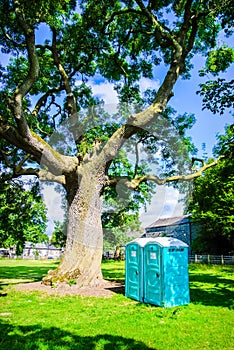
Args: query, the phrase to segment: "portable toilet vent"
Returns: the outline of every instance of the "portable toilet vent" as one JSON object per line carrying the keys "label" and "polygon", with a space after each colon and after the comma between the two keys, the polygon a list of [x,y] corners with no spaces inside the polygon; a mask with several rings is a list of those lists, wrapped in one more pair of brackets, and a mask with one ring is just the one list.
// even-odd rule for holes
{"label": "portable toilet vent", "polygon": [[183,242],[177,239],[170,237],[158,237],[156,238],[140,238],[129,243],[126,247],[126,270],[125,293],[126,296],[139,301],[165,307],[184,305],[190,303],[189,296],[188,263],[188,246]]}

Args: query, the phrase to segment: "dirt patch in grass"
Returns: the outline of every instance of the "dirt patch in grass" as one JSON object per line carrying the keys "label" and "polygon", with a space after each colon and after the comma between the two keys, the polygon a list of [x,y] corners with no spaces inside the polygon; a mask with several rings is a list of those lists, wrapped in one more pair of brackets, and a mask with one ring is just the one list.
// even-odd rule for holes
{"label": "dirt patch in grass", "polygon": [[116,293],[120,294],[124,294],[124,284],[111,281],[104,281],[101,285],[89,287],[79,287],[74,284],[70,285],[65,283],[62,283],[54,287],[44,285],[40,282],[25,283],[16,285],[13,289],[20,291],[37,291],[46,293],[48,295],[60,295],[58,296],[72,295],[70,296],[78,295],[86,297],[112,297]]}

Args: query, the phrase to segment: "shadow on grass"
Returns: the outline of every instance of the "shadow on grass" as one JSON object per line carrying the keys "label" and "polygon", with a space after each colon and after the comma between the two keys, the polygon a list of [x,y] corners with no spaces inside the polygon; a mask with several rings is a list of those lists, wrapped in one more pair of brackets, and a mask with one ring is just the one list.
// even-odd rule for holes
{"label": "shadow on grass", "polygon": [[125,274],[122,262],[111,262],[107,261],[102,263],[102,271],[103,277],[105,280],[114,281],[120,283],[124,283],[125,279]]}
{"label": "shadow on grass", "polygon": [[115,286],[111,287],[105,289],[107,289],[117,294],[120,294],[125,295],[125,285],[123,284],[119,286]]}
{"label": "shadow on grass", "polygon": [[5,266],[0,266],[0,281],[1,279],[5,285],[4,279],[8,281],[8,283],[19,283],[16,281],[14,282],[14,280],[23,280],[33,282],[40,281],[44,275],[48,272],[49,269],[53,269],[56,268],[56,264],[52,265],[46,266]]}
{"label": "shadow on grass", "polygon": [[7,293],[3,292],[2,293],[3,287],[0,282],[0,297],[8,296],[7,295]]}
{"label": "shadow on grass", "polygon": [[24,326],[16,326],[5,323],[0,323],[0,346],[1,350],[9,349],[14,350],[32,350],[43,349],[52,350],[56,349],[67,350],[93,350],[97,349],[104,350],[148,350],[154,350],[157,348],[150,348],[142,342],[133,339],[105,334],[101,334],[96,336],[80,336],[76,334],[65,331],[55,327],[45,328],[40,325]]}
{"label": "shadow on grass", "polygon": [[203,305],[227,307],[234,310],[234,281],[228,278],[224,278],[223,276],[215,275],[211,275],[209,272],[200,274],[196,273],[194,274],[190,274],[189,281],[190,279],[190,290],[191,302],[203,304]]}
{"label": "shadow on grass", "polygon": [[[12,285],[20,283],[37,282],[42,280],[43,276],[45,276],[49,269],[55,269],[56,267],[56,263],[54,264],[42,266],[21,266],[23,265],[15,266],[0,266],[0,297],[7,296],[6,290],[9,285]],[[1,348],[1,342],[0,344],[0,350]]]}

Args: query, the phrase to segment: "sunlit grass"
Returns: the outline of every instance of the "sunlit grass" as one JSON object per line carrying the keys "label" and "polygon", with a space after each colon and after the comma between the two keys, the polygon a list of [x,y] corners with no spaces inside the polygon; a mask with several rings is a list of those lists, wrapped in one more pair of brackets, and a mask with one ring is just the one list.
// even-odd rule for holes
{"label": "sunlit grass", "polygon": [[[37,281],[50,269],[56,267],[56,262],[46,261],[20,261],[0,260],[0,281],[2,289],[0,316],[0,350],[19,350],[49,350],[85,350],[140,350],[161,349],[166,350],[197,349],[232,350],[234,342],[233,328],[234,329],[233,292],[234,280],[233,267],[190,265],[190,271],[191,303],[187,306],[165,309],[138,302],[127,298],[122,294],[115,294],[110,298],[103,298],[72,296],[61,297],[57,296],[46,296],[38,292],[16,292],[13,287],[18,280]],[[124,281],[124,262],[106,262],[102,264],[104,277],[110,280]],[[7,286],[9,282],[14,284]]]}
{"label": "sunlit grass", "polygon": [[102,264],[102,271],[104,278],[111,281],[124,282],[125,278],[125,270],[124,272],[125,262],[123,261],[113,261],[109,260],[111,261],[104,261]]}

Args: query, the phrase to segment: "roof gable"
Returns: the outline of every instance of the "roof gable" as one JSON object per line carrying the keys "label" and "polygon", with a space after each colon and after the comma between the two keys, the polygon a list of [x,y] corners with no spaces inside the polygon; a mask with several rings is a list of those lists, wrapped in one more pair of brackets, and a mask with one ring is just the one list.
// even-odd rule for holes
{"label": "roof gable", "polygon": [[145,228],[152,228],[161,227],[177,225],[184,224],[189,222],[189,217],[188,215],[184,215],[182,216],[166,218],[162,218],[157,220],[150,225]]}

